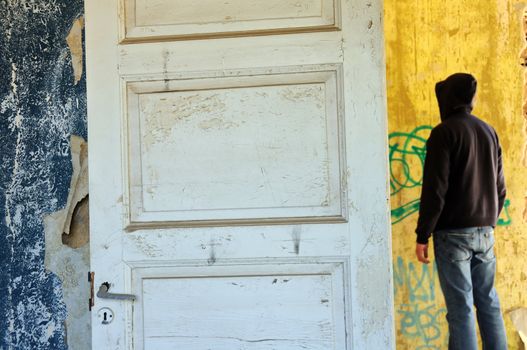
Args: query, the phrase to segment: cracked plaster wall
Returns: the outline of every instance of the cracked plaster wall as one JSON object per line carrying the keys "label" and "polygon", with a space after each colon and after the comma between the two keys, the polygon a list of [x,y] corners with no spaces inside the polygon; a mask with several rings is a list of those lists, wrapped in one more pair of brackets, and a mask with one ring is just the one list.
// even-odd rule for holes
{"label": "cracked plaster wall", "polygon": [[[76,337],[83,331],[89,342],[89,321],[81,306],[86,308],[87,302],[84,296],[74,292],[75,287],[81,290],[86,279],[88,258],[86,236],[75,249],[61,243],[68,214],[78,214],[81,210],[73,210],[76,200],[70,189],[82,176],[73,179],[72,146],[78,141],[72,134],[87,139],[86,116],[85,83],[82,55],[82,25],[83,1],[76,0],[0,0],[0,269],[0,349],[67,349],[81,349],[86,348],[85,339]],[[75,191],[75,196],[81,196],[81,191]],[[70,307],[80,302],[79,308]],[[69,327],[66,341],[66,323]],[[74,220],[78,227],[85,226]]]}

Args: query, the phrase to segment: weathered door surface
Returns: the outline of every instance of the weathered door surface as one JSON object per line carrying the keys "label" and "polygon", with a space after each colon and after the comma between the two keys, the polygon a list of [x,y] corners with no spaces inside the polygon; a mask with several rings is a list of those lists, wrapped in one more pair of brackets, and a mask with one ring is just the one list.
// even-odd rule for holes
{"label": "weathered door surface", "polygon": [[387,157],[381,0],[86,0],[90,164],[91,267],[95,274],[95,292],[104,281],[110,284],[109,292],[135,294],[135,301],[96,298],[93,313],[93,349],[287,350],[291,349],[389,349],[393,347],[393,317],[387,179]]}

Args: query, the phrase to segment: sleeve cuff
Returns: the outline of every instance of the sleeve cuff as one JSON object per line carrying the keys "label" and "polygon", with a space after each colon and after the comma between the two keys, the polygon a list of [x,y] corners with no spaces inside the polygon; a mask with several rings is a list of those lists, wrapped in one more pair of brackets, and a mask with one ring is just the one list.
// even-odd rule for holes
{"label": "sleeve cuff", "polygon": [[416,242],[420,244],[427,244],[429,240],[430,236],[430,234],[419,234],[418,232]]}

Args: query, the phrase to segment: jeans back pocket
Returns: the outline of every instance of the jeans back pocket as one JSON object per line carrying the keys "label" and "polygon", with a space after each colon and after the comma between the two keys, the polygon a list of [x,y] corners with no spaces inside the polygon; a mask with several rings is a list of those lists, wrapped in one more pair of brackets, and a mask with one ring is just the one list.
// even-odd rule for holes
{"label": "jeans back pocket", "polygon": [[469,261],[472,256],[471,242],[473,239],[473,235],[469,234],[454,232],[442,232],[433,237],[438,241],[434,244],[436,257],[446,259],[452,262],[458,262]]}

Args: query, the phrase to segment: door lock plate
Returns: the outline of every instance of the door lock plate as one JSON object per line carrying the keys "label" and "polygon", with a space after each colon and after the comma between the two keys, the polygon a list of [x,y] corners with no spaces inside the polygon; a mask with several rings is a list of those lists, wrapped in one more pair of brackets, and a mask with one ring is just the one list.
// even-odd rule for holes
{"label": "door lock plate", "polygon": [[110,324],[113,320],[114,318],[114,314],[112,310],[109,308],[105,307],[100,309],[99,310],[97,314],[99,320],[101,324],[106,325]]}

